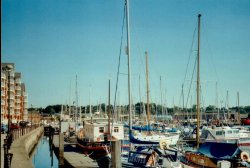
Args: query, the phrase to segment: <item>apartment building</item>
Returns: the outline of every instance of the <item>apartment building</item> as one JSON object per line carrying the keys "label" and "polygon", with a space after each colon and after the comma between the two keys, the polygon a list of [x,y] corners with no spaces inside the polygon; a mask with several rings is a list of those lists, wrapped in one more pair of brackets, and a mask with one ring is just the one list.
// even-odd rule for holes
{"label": "apartment building", "polygon": [[1,63],[1,123],[3,123],[7,124],[8,122],[8,117],[14,123],[24,120],[28,120],[28,100],[27,93],[25,89],[25,84],[21,82],[21,73],[19,72],[15,72],[15,68],[14,63]]}

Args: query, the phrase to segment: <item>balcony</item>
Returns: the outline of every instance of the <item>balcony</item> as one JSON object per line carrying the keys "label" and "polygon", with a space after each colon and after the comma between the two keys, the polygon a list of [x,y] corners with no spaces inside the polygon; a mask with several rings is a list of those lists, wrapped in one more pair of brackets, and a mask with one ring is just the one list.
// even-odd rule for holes
{"label": "balcony", "polygon": [[20,91],[21,91],[21,87],[20,86],[16,86],[15,90]]}
{"label": "balcony", "polygon": [[4,72],[1,72],[1,78],[6,79],[6,76]]}
{"label": "balcony", "polygon": [[20,99],[16,99],[15,102],[15,103],[20,104],[21,102],[21,100]]}
{"label": "balcony", "polygon": [[12,104],[14,104],[14,99],[8,99],[8,103],[9,102]]}
{"label": "balcony", "polygon": [[20,109],[21,108],[20,104],[15,104],[15,109]]}
{"label": "balcony", "polygon": [[17,92],[16,92],[15,96],[17,97],[21,97],[21,93]]}
{"label": "balcony", "polygon": [[10,109],[10,114],[14,114],[14,109]]}
{"label": "balcony", "polygon": [[21,95],[16,93],[15,96],[16,99],[21,99]]}
{"label": "balcony", "polygon": [[1,87],[5,87],[5,82],[3,81],[1,81]]}
{"label": "balcony", "polygon": [[19,107],[15,107],[15,112],[20,112],[20,105]]}
{"label": "balcony", "polygon": [[21,110],[20,109],[20,105],[19,108],[16,108],[15,106],[15,112],[20,112]]}
{"label": "balcony", "polygon": [[11,78],[10,80],[9,78],[10,84],[14,84],[14,79]]}
{"label": "balcony", "polygon": [[21,84],[21,79],[19,78],[17,79],[15,79],[15,83]]}
{"label": "balcony", "polygon": [[5,101],[3,100],[1,100],[1,105],[5,105]]}
{"label": "balcony", "polygon": [[8,89],[13,92],[15,91],[15,90],[14,86],[12,86]]}
{"label": "balcony", "polygon": [[1,91],[1,96],[5,96],[5,91]]}
{"label": "balcony", "polygon": [[10,107],[13,108],[15,107],[14,103],[10,103]]}
{"label": "balcony", "polygon": [[9,95],[10,96],[15,96],[14,93],[10,92]]}
{"label": "balcony", "polygon": [[14,100],[15,97],[12,95],[10,95],[9,99]]}
{"label": "balcony", "polygon": [[8,74],[12,77],[14,77],[14,73],[16,72],[12,71]]}

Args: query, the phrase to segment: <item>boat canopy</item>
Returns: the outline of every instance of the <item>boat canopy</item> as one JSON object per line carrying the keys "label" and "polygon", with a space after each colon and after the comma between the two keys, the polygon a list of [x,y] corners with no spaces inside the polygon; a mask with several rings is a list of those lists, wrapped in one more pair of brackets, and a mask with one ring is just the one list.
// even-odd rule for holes
{"label": "boat canopy", "polygon": [[208,156],[209,158],[213,158],[218,160],[229,159],[227,160],[235,159],[233,158],[241,152],[242,151],[238,148],[237,143],[223,143],[211,142],[207,142],[203,144],[202,144],[198,150],[198,152],[203,154],[204,155]]}

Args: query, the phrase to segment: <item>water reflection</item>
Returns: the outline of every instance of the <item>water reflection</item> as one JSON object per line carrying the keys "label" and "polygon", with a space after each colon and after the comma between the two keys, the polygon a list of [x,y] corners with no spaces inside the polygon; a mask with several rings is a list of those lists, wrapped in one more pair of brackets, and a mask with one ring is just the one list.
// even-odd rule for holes
{"label": "water reflection", "polygon": [[58,160],[54,153],[52,149],[52,145],[49,145],[49,138],[48,138],[44,136],[44,137],[41,138],[36,149],[35,148],[34,154],[32,160],[33,163],[35,168],[58,168]]}

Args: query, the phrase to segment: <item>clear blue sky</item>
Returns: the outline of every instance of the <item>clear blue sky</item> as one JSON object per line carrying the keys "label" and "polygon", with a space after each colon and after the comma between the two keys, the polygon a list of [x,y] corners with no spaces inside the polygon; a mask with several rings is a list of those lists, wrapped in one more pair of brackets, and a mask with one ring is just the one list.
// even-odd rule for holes
{"label": "clear blue sky", "polygon": [[[75,75],[78,75],[79,105],[89,104],[89,98],[92,104],[107,102],[108,90],[108,79],[111,78],[112,102],[114,98],[115,84],[120,44],[124,4],[124,0],[8,0],[2,0],[2,62],[14,62],[16,71],[22,72],[22,81],[25,82],[29,97],[29,103],[36,107],[45,107],[50,104],[72,103],[75,99]],[[202,98],[204,105],[215,105],[216,90],[215,83],[218,82],[219,107],[226,99],[226,91],[229,90],[229,106],[235,106],[237,90],[240,94],[240,105],[250,105],[250,0],[167,0],[130,0],[131,36],[131,57],[133,102],[139,101],[139,75],[141,75],[141,99],[146,102],[145,63],[144,53],[147,49],[149,56],[149,71],[151,100],[160,104],[160,75],[162,78],[163,102],[169,106],[180,105],[181,86],[183,82],[189,55],[191,55],[187,76],[184,87],[184,94],[186,99],[196,54],[197,36],[195,35],[194,45],[190,53],[194,31],[197,27],[197,14],[201,12],[201,68]],[[120,75],[119,88],[119,104],[128,104],[127,91],[127,75]],[[127,57],[125,53],[126,37],[123,41],[121,60],[121,73],[127,73]],[[195,85],[193,84],[190,91],[192,101],[188,102],[188,106],[195,103]]]}

